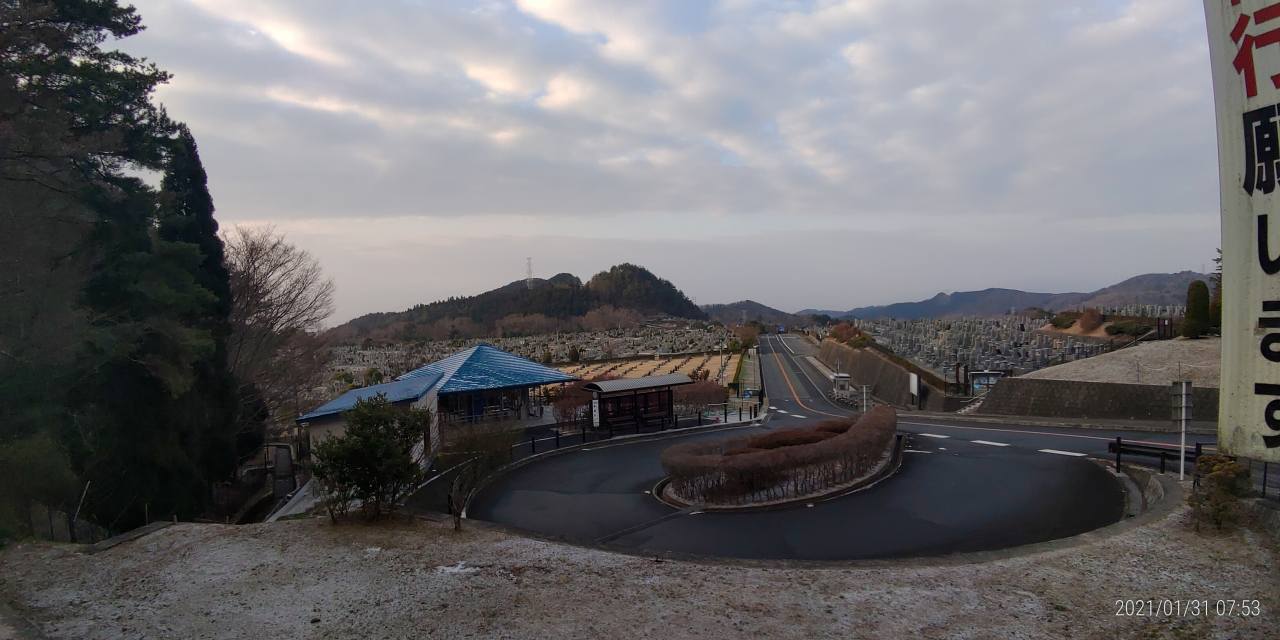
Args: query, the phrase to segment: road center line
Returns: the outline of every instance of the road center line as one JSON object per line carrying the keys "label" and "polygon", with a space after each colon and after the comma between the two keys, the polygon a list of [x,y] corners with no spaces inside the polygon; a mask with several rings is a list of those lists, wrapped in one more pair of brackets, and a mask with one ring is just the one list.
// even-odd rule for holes
{"label": "road center line", "polygon": [[1001,447],[1006,447],[1011,445],[1004,443],[982,440],[974,440],[970,442],[978,444]]}
{"label": "road center line", "polygon": [[1040,449],[1039,452],[1068,456],[1077,457],[1083,457],[1087,455],[1083,453],[1063,451],[1051,449]]}
{"label": "road center line", "polygon": [[931,438],[942,439],[947,439],[952,436],[927,433],[918,433],[918,435]]}

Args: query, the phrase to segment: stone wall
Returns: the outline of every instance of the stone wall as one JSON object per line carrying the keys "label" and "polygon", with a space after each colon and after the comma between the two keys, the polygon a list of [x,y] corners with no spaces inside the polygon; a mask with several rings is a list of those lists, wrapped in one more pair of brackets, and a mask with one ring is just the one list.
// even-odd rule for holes
{"label": "stone wall", "polygon": [[[881,401],[900,407],[910,407],[909,370],[871,348],[855,349],[827,338],[820,344],[819,359],[830,368],[850,375],[851,383],[856,386],[870,385],[872,395]],[[934,411],[947,411],[959,408],[959,400],[949,402],[944,389],[930,383],[922,375],[920,382],[923,398],[923,409]]]}
{"label": "stone wall", "polygon": [[[1172,421],[1171,386],[1070,381],[1014,377],[1000,380],[991,390],[978,409],[977,414],[1028,416],[1076,419],[1108,419],[1166,421]],[[1193,388],[1192,421],[1216,421],[1218,408],[1218,390],[1211,388]]]}

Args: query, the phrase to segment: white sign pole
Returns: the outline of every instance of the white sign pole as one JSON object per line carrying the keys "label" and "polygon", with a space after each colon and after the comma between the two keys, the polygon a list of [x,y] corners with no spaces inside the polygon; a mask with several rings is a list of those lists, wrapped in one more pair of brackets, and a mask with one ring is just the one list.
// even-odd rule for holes
{"label": "white sign pole", "polygon": [[1181,414],[1180,462],[1179,469],[1179,481],[1183,480],[1185,475],[1186,438],[1187,420],[1187,397],[1190,385],[1190,382],[1180,382],[1180,387],[1181,393],[1179,398]]}

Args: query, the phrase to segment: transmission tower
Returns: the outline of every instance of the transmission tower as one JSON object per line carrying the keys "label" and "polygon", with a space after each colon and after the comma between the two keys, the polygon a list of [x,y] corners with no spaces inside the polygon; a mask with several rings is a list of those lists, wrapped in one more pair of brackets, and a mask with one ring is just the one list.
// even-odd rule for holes
{"label": "transmission tower", "polygon": [[526,261],[526,285],[528,289],[532,289],[534,285],[533,280],[533,275],[532,258],[527,256]]}

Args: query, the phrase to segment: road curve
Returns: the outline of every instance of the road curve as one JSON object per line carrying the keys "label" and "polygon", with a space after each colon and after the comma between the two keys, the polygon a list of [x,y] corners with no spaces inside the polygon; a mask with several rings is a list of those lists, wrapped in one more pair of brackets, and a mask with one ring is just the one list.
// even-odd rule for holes
{"label": "road curve", "polygon": [[[801,424],[847,411],[826,401],[802,361],[774,337],[764,339],[760,351],[769,403],[776,407],[771,425],[688,435],[655,441],[605,443],[530,463],[498,478],[473,499],[467,516],[583,543],[605,544],[641,552],[674,552],[699,555],[761,559],[837,560],[938,555],[1001,548],[1075,535],[1119,520],[1123,509],[1123,492],[1110,474],[1063,443],[1073,442],[1056,434],[1004,433],[982,439],[962,425],[920,424],[903,420],[902,430],[913,433],[901,472],[872,489],[828,501],[769,511],[736,513],[680,511],[660,503],[647,492],[664,476],[657,456],[674,442],[731,437]],[[1056,446],[1035,446],[1048,441]]]}

